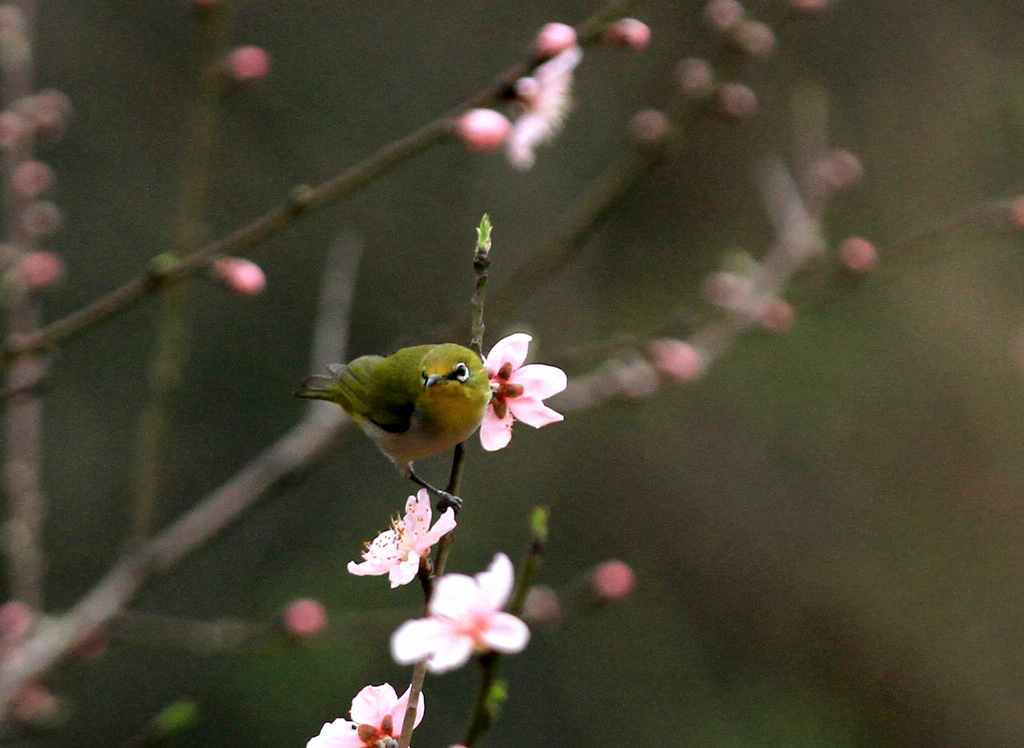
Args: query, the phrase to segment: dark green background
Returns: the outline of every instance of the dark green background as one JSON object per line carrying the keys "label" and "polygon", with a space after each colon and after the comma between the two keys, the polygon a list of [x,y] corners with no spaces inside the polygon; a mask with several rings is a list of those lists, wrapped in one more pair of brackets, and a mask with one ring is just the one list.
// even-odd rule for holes
{"label": "dark green background", "polygon": [[[473,448],[463,491],[467,504],[450,569],[475,573],[499,550],[520,556],[531,506],[551,506],[551,541],[541,580],[565,588],[606,557],[623,558],[637,570],[637,591],[628,604],[572,616],[506,663],[512,694],[488,746],[1004,746],[1024,744],[1024,526],[1021,238],[999,225],[940,233],[910,253],[904,240],[957,212],[1020,191],[1024,126],[1024,13],[1019,2],[840,0],[828,13],[785,30],[777,57],[746,76],[763,100],[760,115],[746,126],[708,120],[612,214],[579,261],[539,286],[512,319],[492,320],[491,339],[517,324],[534,332],[540,358],[580,373],[559,351],[663,320],[736,246],[761,254],[772,238],[750,175],[756,156],[790,148],[788,103],[796,86],[819,85],[828,95],[833,142],[859,154],[867,170],[863,186],[835,202],[827,223],[830,242],[861,233],[879,245],[886,271],[804,310],[788,336],[749,335],[698,384],[579,413],[541,431],[520,428],[511,448],[492,455]],[[358,282],[349,354],[377,352],[467,317],[473,228],[486,210],[495,223],[494,282],[529,259],[571,202],[628,145],[627,124],[634,110],[671,101],[676,60],[712,49],[697,2],[650,2],[636,12],[655,32],[645,55],[588,50],[578,73],[576,106],[564,133],[527,174],[445,144],[274,238],[254,254],[270,280],[266,294],[248,302],[229,296],[208,280],[197,282],[193,349],[162,512],[165,522],[188,508],[294,423],[303,411],[290,393],[305,375],[319,272],[328,243],[342,229],[360,235],[366,249]],[[184,695],[199,701],[203,719],[181,746],[302,746],[367,683],[406,684],[410,672],[389,662],[386,636],[421,603],[416,585],[391,593],[384,580],[351,577],[344,566],[402,504],[409,488],[365,440],[351,433],[308,479],[266,500],[225,535],[148,588],[135,609],[198,618],[269,618],[290,599],[309,595],[325,601],[334,622],[330,635],[307,647],[210,657],[119,641],[103,659],[71,669],[54,685],[75,710],[61,730],[22,742],[42,746],[119,745],[165,704]],[[210,217],[211,235],[226,233],[280,202],[294,184],[320,182],[457,103],[521,57],[542,22],[579,22],[597,7],[588,2],[257,2],[236,3],[233,39],[266,47],[275,61],[270,79],[228,102]],[[56,167],[66,226],[52,246],[67,260],[67,279],[45,306],[54,319],[142,270],[150,257],[168,247],[196,51],[191,11],[185,0],[41,2],[38,79],[69,94],[77,110],[66,139],[41,155]],[[152,301],[64,348],[46,408],[50,607],[67,608],[105,571],[126,537],[138,425],[155,307]],[[427,680],[427,713],[414,745],[447,746],[463,735],[477,674],[471,668]],[[422,468],[439,481],[448,463],[439,457]]]}

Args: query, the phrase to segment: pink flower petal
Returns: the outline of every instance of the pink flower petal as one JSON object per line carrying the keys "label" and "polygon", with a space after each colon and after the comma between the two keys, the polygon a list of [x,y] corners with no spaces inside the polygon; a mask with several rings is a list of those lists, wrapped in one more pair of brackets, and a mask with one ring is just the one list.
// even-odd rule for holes
{"label": "pink flower petal", "polygon": [[528,353],[529,344],[532,339],[530,335],[523,333],[516,333],[506,337],[499,341],[493,346],[485,360],[485,366],[493,376],[506,363],[511,363],[513,369],[518,369],[525,360]]}
{"label": "pink flower petal", "polygon": [[447,508],[431,529],[417,544],[418,549],[422,554],[439,541],[441,537],[454,529],[457,525],[453,508]]}
{"label": "pink flower petal", "polygon": [[399,664],[408,665],[424,659],[432,652],[433,641],[445,627],[443,623],[433,618],[425,618],[406,621],[393,633],[390,643],[392,657]]}
{"label": "pink flower petal", "polygon": [[475,642],[472,637],[460,633],[453,628],[447,627],[435,638],[433,651],[428,661],[428,671],[435,673],[443,673],[459,667],[466,663],[472,655],[475,647]]}
{"label": "pink flower petal", "polygon": [[482,602],[492,611],[500,611],[508,601],[514,585],[514,568],[508,556],[502,553],[497,553],[486,571],[481,572],[475,576],[478,588],[478,595]]}
{"label": "pink flower petal", "polygon": [[410,552],[408,558],[399,564],[392,566],[388,573],[390,584],[392,589],[410,582],[415,578],[418,573],[420,564],[420,556],[415,552]]}
{"label": "pink flower petal", "polygon": [[358,737],[356,724],[340,718],[330,723],[325,723],[319,735],[308,740],[306,748],[365,748],[365,743]]}
{"label": "pink flower petal", "polygon": [[477,581],[472,577],[460,574],[446,574],[438,580],[429,604],[429,611],[432,615],[454,620],[459,620],[465,618],[472,612],[474,603],[479,596],[479,589]]}
{"label": "pink flower petal", "polygon": [[379,686],[368,686],[362,689],[353,700],[350,711],[352,719],[356,724],[370,724],[379,726],[383,720],[390,712],[398,698],[393,687],[386,683]]}
{"label": "pink flower petal", "polygon": [[516,653],[522,651],[529,641],[530,633],[528,626],[517,617],[509,613],[499,612],[490,620],[489,625],[482,635],[482,642],[487,648],[504,653]]}
{"label": "pink flower petal", "polygon": [[541,400],[545,399],[566,389],[567,385],[567,376],[563,370],[553,366],[541,364],[529,364],[516,370],[509,381],[521,385],[526,395]]}
{"label": "pink flower petal", "polygon": [[536,428],[564,420],[564,416],[533,397],[522,396],[508,401],[508,409],[516,419]]}
{"label": "pink flower petal", "polygon": [[495,451],[505,447],[511,442],[513,418],[511,413],[506,413],[505,418],[499,418],[494,412],[492,408],[487,408],[480,429],[480,437],[483,448],[488,451]]}
{"label": "pink flower petal", "polygon": [[[411,685],[398,700],[390,711],[393,724],[392,732],[395,736],[400,735],[404,724],[411,689]],[[416,715],[414,723],[414,728],[418,726],[423,718],[425,705],[423,692],[421,691],[418,698]]]}

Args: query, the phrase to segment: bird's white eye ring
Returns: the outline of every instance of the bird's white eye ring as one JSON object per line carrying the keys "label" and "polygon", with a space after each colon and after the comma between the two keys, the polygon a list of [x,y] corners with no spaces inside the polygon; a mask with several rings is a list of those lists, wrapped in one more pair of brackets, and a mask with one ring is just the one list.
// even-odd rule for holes
{"label": "bird's white eye ring", "polygon": [[467,382],[470,377],[470,371],[466,364],[461,362],[453,369],[452,377],[461,383]]}

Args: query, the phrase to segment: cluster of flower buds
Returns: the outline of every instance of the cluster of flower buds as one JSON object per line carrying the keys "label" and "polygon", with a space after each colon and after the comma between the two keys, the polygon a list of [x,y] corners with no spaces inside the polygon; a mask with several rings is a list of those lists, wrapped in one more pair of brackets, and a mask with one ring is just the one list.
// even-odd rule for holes
{"label": "cluster of flower buds", "polygon": [[[548,23],[540,29],[533,43],[532,52],[536,65],[531,74],[516,81],[510,92],[514,121],[494,109],[475,109],[465,112],[454,124],[454,131],[470,151],[478,153],[493,152],[504,149],[510,164],[521,171],[531,169],[536,159],[536,149],[541,145],[550,142],[560,131],[572,102],[571,94],[575,69],[583,55],[575,29],[563,23]],[[640,20],[625,17],[609,24],[600,39],[609,46],[638,51],[645,50],[651,39],[650,28]]]}

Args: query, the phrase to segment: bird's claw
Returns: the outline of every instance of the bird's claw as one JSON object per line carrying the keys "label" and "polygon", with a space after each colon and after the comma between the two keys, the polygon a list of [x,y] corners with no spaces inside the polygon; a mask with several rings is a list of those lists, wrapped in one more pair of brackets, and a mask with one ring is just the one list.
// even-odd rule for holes
{"label": "bird's claw", "polygon": [[441,513],[451,507],[456,514],[461,510],[463,503],[461,498],[448,492],[439,490],[437,493],[438,498],[437,505],[437,510]]}

